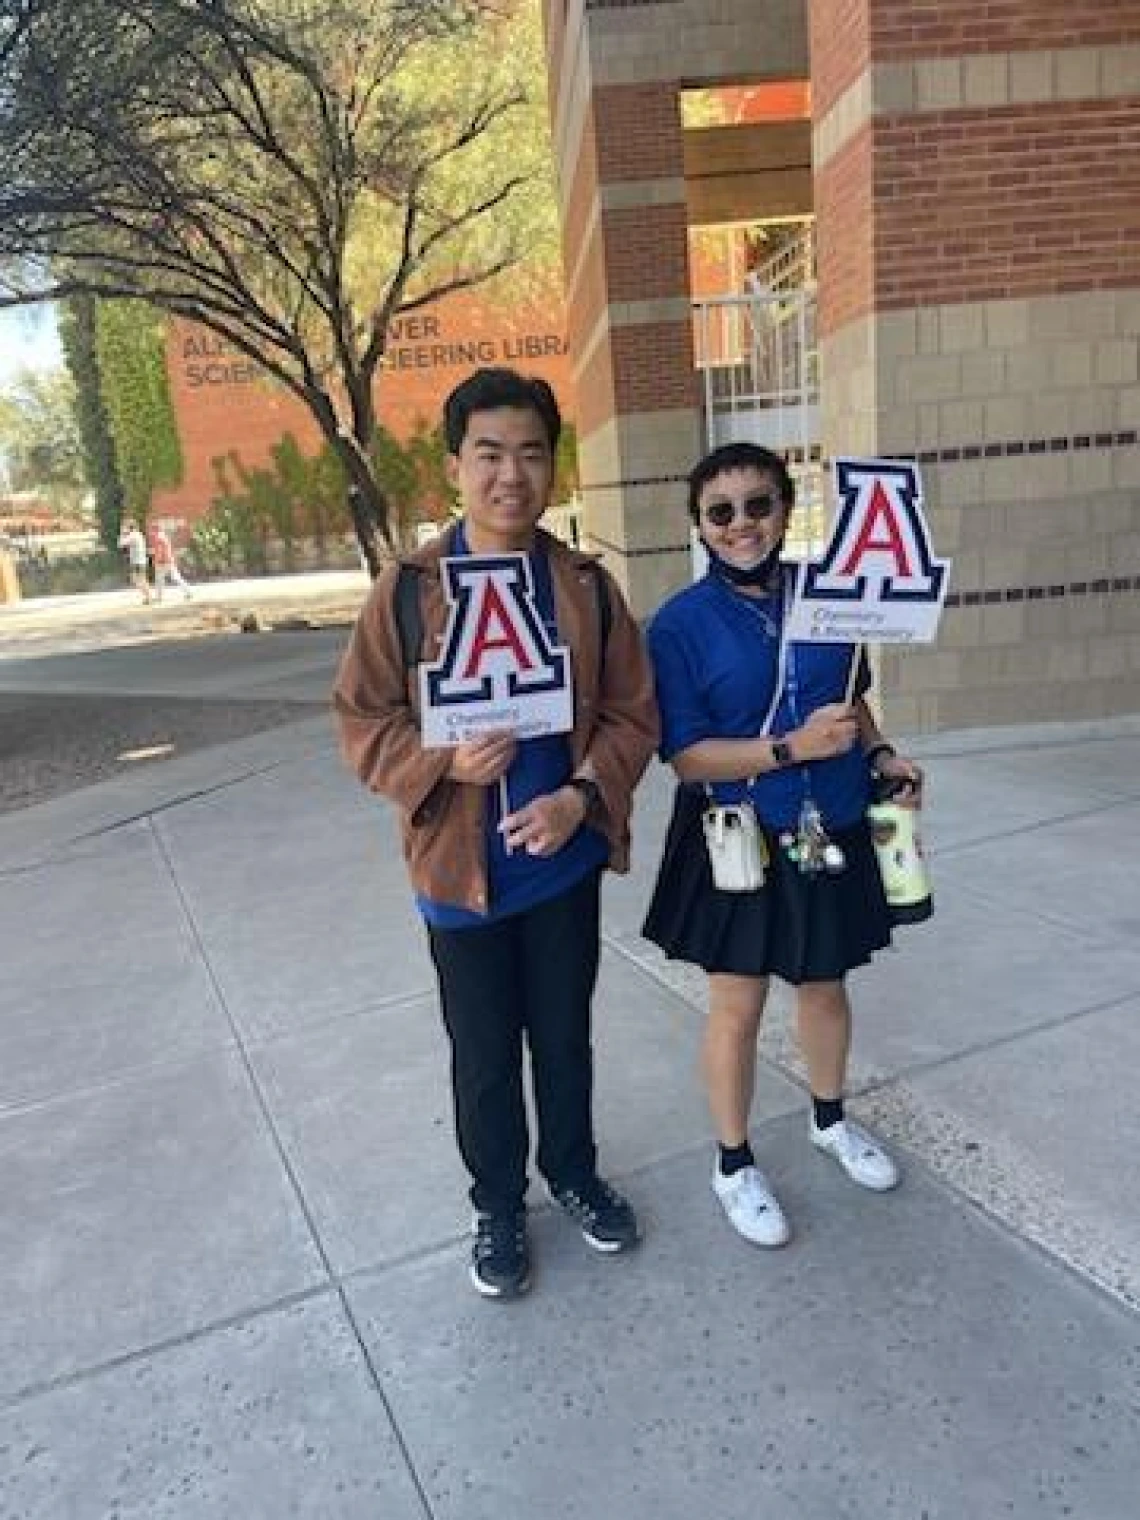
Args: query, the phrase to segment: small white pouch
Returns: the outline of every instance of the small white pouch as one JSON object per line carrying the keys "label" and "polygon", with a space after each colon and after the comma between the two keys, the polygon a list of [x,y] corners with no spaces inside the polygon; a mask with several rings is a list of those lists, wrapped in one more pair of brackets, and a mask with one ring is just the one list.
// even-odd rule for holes
{"label": "small white pouch", "polygon": [[719,890],[733,892],[748,892],[757,890],[763,885],[768,857],[767,845],[753,806],[748,801],[732,804],[711,804],[702,814],[702,824],[714,885]]}
{"label": "small white pouch", "polygon": [[[767,843],[752,803],[745,801],[729,804],[719,804],[713,801],[712,787],[706,784],[708,803],[701,819],[714,885],[718,890],[738,893],[755,891],[763,886],[769,858]],[[788,654],[786,617],[781,623],[776,682],[766,715],[759,731],[761,735],[767,735],[778,708],[784,684]],[[747,782],[750,787],[754,781],[754,777]]]}

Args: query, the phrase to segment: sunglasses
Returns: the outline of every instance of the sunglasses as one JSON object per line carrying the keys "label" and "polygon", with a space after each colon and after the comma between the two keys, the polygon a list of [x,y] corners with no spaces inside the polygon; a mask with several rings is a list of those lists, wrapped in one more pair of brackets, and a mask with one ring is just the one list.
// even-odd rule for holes
{"label": "sunglasses", "polygon": [[714,501],[703,509],[703,516],[708,523],[719,528],[726,528],[736,520],[739,511],[747,521],[758,523],[767,520],[782,510],[784,504],[778,493],[752,495],[739,504],[722,500]]}

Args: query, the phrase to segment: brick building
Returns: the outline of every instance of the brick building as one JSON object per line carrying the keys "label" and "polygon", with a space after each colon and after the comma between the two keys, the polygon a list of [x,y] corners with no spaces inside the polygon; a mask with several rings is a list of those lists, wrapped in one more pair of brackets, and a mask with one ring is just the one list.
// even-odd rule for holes
{"label": "brick building", "polygon": [[[456,295],[393,322],[385,364],[376,387],[380,422],[399,438],[407,438],[422,421],[437,424],[443,398],[474,366],[504,363],[546,376],[562,394],[571,394],[560,289],[541,292],[534,276],[532,295],[512,301],[502,287]],[[306,453],[317,453],[323,441],[307,407],[214,333],[181,323],[172,324],[167,338],[167,368],[184,460],[183,480],[178,487],[157,493],[151,515],[173,524],[192,524],[208,512],[217,490],[213,460],[235,453],[245,466],[263,466],[282,436],[291,433]]]}
{"label": "brick building", "polygon": [[[644,613],[689,573],[682,476],[706,441],[738,432],[748,419],[738,411],[718,431],[710,355],[696,352],[692,300],[716,288],[705,261],[710,236],[731,251],[717,266],[740,295],[748,275],[730,271],[743,239],[796,219],[815,228],[812,360],[818,359],[818,412],[804,457],[835,452],[916,456],[922,463],[937,550],[954,558],[953,587],[937,648],[883,654],[879,684],[892,726],[916,731],[983,723],[1089,717],[1140,709],[1140,0],[964,0],[950,7],[923,0],[544,0],[553,121],[563,218],[569,341],[581,440],[587,530]],[[710,96],[743,108],[701,114]]]}

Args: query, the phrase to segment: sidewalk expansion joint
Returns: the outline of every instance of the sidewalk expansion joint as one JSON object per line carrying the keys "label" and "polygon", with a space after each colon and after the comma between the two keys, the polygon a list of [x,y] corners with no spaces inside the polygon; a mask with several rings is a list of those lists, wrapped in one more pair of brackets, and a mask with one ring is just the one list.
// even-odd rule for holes
{"label": "sidewalk expansion joint", "polygon": [[193,1345],[215,1334],[273,1315],[333,1293],[336,1285],[327,1280],[206,1323],[177,1335],[167,1337],[109,1358],[56,1376],[34,1381],[0,1399],[0,1412],[6,1412],[29,1400],[60,1391],[117,1370],[144,1362],[152,1357]]}
{"label": "sidewalk expansion joint", "polygon": [[850,1094],[852,1098],[888,1093],[894,1088],[905,1085],[909,1080],[952,1068],[971,1060],[1020,1043],[1025,1040],[1070,1026],[1097,1015],[1126,1007],[1140,998],[1140,985],[1133,989],[1088,1006],[1074,1009],[1022,1027],[932,1059],[924,1063],[917,1063],[885,1076],[871,1079],[867,1083],[852,1087]]}
{"label": "sidewalk expansion joint", "polygon": [[[192,803],[214,796],[259,778],[305,762],[312,757],[306,754],[286,757],[268,762],[227,777],[223,780],[169,797],[137,812],[117,817],[102,825],[76,833],[54,846],[51,853],[10,867],[0,867],[0,880],[69,863],[74,848],[109,837],[132,826],[149,823],[154,819]],[[51,806],[60,798],[40,805]]]}
{"label": "sidewalk expansion joint", "polygon": [[974,850],[985,849],[999,842],[1052,829],[1057,825],[1095,818],[1122,808],[1132,807],[1140,803],[1140,793],[1121,795],[1094,806],[1061,813],[1039,821],[992,832],[981,838],[950,843],[931,848],[928,852],[932,858],[947,858],[951,856],[959,856]]}
{"label": "sidewalk expansion joint", "polygon": [[436,987],[426,982],[422,987],[385,997],[380,997],[339,1012],[329,1013],[304,1024],[300,1028],[281,1029],[249,1036],[248,1043],[251,1049],[262,1050],[276,1045],[305,1039],[315,1034],[352,1020],[361,1019],[373,1014],[388,1013],[436,996]]}

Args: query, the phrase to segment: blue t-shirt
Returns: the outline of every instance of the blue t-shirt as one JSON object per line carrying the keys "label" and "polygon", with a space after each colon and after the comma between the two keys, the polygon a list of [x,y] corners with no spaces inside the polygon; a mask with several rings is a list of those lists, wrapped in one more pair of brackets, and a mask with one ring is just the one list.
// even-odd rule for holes
{"label": "blue t-shirt", "polygon": [[[665,602],[648,627],[647,640],[654,667],[662,725],[661,757],[666,761],[701,740],[757,737],[762,731],[777,684],[783,594],[749,598],[718,575],[710,574]],[[845,755],[763,774],[750,785],[745,781],[713,784],[716,800],[730,803],[750,796],[762,820],[772,829],[794,828],[806,797],[813,797],[827,827],[846,827],[861,819],[868,801],[870,774],[858,746]],[[801,726],[814,709],[845,698],[854,646],[789,642],[783,685],[767,731],[778,736]],[[870,683],[864,672],[856,689],[861,696]]]}
{"label": "blue t-shirt", "polygon": [[[607,861],[610,847],[604,835],[591,827],[580,827],[555,855],[543,858],[519,849],[508,852],[499,826],[504,813],[502,784],[486,787],[484,830],[488,886],[488,911],[484,914],[457,905],[438,903],[417,894],[416,903],[425,920],[435,928],[452,929],[482,926],[504,919],[562,895]],[[535,798],[555,791],[567,783],[571,775],[571,751],[567,735],[549,735],[522,741],[505,779],[508,815]],[[552,579],[546,554],[537,551],[529,556],[536,606],[553,643],[558,642]],[[452,554],[469,553],[461,523],[454,536]]]}

